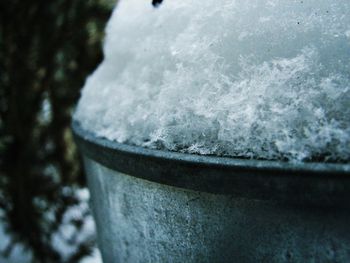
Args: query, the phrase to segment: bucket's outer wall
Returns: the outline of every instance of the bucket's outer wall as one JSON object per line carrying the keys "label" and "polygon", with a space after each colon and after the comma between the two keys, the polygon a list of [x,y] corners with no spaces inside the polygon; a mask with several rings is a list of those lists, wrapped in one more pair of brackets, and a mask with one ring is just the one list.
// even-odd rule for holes
{"label": "bucket's outer wall", "polygon": [[183,189],[130,176],[108,168],[84,155],[84,161],[91,193],[93,211],[97,225],[99,246],[105,263],[170,262],[208,262],[212,263],[239,262],[350,262],[350,210],[346,208],[319,206],[305,206],[284,204],[271,200],[259,200]]}

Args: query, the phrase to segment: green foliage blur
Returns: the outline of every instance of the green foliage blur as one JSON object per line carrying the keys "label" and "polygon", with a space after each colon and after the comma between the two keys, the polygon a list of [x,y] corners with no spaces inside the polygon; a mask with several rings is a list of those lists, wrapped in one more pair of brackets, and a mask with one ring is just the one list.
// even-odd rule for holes
{"label": "green foliage blur", "polygon": [[[80,202],[73,191],[85,184],[80,160],[73,142],[70,129],[71,115],[86,77],[102,59],[101,44],[105,25],[116,0],[0,0],[0,152],[0,205],[8,234],[12,237],[12,241],[3,253],[8,255],[16,243],[22,244],[33,256],[33,262],[77,262],[91,252],[94,242],[91,237],[79,241],[77,252],[65,260],[52,243],[52,236],[58,229],[68,208]],[[74,224],[76,232],[80,232],[83,218],[76,218]]]}

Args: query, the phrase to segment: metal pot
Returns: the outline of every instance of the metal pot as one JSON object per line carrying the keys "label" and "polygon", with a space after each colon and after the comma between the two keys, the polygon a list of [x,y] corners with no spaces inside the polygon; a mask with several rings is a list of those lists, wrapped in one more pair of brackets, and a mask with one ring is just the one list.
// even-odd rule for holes
{"label": "metal pot", "polygon": [[73,129],[76,141],[83,156],[91,194],[93,212],[97,224],[98,240],[104,262],[240,262],[350,262],[350,164],[306,163],[291,163],[275,161],[251,160],[195,155],[147,149],[118,143],[97,137],[80,127],[78,123],[73,123]]}

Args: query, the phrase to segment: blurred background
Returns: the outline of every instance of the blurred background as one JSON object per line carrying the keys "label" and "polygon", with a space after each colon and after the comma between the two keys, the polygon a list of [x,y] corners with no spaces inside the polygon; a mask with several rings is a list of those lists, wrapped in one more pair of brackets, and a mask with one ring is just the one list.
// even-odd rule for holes
{"label": "blurred background", "polygon": [[71,117],[73,111],[86,77],[94,70],[102,58],[101,45],[105,25],[117,0],[2,0],[0,4],[0,146],[0,262],[46,262],[100,262],[95,242],[94,224],[88,205],[89,196],[78,153],[73,141],[70,129]]}

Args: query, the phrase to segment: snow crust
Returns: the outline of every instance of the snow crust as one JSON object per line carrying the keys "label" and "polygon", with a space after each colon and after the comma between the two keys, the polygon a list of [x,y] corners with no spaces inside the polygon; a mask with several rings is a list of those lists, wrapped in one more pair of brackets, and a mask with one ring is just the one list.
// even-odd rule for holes
{"label": "snow crust", "polygon": [[153,8],[150,0],[121,0],[107,26],[104,50],[105,59],[98,68],[87,80],[74,117],[84,128],[110,140],[152,148],[192,153],[299,161],[318,160],[348,162],[350,158],[350,0],[308,0],[300,1],[288,0],[166,0],[157,8]]}

